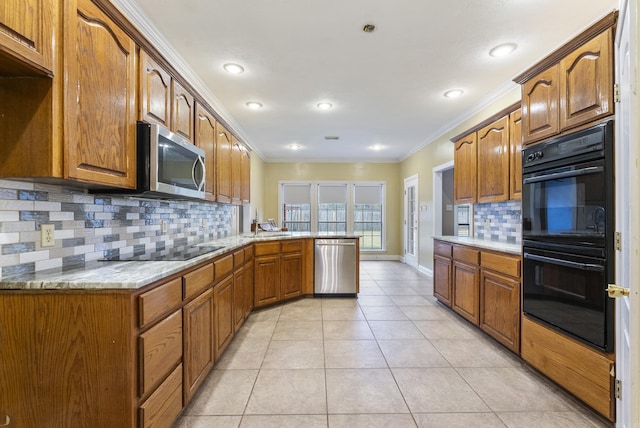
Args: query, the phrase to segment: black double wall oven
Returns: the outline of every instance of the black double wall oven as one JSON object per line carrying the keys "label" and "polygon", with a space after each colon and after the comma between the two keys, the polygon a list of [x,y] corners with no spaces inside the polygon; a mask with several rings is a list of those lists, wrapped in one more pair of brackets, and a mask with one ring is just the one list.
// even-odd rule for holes
{"label": "black double wall oven", "polygon": [[522,231],[523,235],[523,310],[525,314],[559,331],[605,352],[613,352],[614,328],[614,302],[607,296],[606,287],[614,278],[614,250],[613,246],[614,216],[613,120],[536,145],[523,151]]}

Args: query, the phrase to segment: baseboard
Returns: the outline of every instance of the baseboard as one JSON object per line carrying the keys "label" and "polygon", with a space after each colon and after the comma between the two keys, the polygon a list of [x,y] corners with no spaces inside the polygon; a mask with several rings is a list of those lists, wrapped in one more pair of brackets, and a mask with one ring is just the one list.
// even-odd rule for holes
{"label": "baseboard", "polygon": [[427,267],[420,265],[419,264],[418,271],[421,273],[427,276],[428,277],[433,277],[433,270]]}
{"label": "baseboard", "polygon": [[376,254],[363,254],[363,252],[360,252],[360,260],[365,261],[401,261],[402,263],[403,259],[402,256],[398,255]]}

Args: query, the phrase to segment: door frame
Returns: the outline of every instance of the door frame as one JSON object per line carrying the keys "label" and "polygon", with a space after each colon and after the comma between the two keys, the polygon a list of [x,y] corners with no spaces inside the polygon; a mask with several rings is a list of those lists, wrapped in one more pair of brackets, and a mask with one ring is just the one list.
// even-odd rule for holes
{"label": "door frame", "polygon": [[[640,184],[640,171],[638,165],[640,154],[637,144],[640,133],[636,119],[640,111],[640,98],[637,93],[638,55],[638,0],[621,0],[618,27],[615,43],[616,71],[615,78],[617,83],[622,84],[619,46],[624,25],[628,24],[629,60],[629,84],[620,87],[621,102],[616,103],[616,151],[615,174],[617,178],[616,191],[616,230],[621,236],[621,250],[616,250],[616,284],[630,289],[630,296],[616,299],[616,379],[621,381],[622,398],[616,400],[616,427],[623,428],[636,427],[640,417],[639,371],[640,319],[640,301],[637,279],[640,274],[640,211],[638,182]],[[628,309],[628,325],[625,332],[623,326],[622,309]],[[619,347],[628,340],[629,348],[625,352]],[[625,20],[627,13],[629,20]]]}
{"label": "door frame", "polygon": [[[404,213],[403,230],[402,237],[403,235],[403,253],[402,258],[404,263],[419,270],[419,235],[420,222],[419,219],[419,175],[416,174],[404,179],[403,190],[403,209]],[[414,185],[415,185],[416,193],[416,218],[418,219],[417,224],[417,232],[415,238],[415,256],[407,256],[407,241],[408,233],[407,235],[408,215],[408,201],[407,188]]]}
{"label": "door frame", "polygon": [[453,160],[432,168],[433,180],[433,225],[432,236],[441,236],[442,234],[442,177],[444,172],[454,168],[454,162]]}

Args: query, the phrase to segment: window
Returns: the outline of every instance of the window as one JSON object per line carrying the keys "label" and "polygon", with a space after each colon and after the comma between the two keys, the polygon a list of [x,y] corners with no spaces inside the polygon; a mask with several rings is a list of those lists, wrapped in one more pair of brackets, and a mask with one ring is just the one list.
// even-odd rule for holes
{"label": "window", "polygon": [[317,231],[321,233],[336,234],[347,234],[347,184],[341,184],[336,185],[332,184],[320,184],[317,186],[318,194],[318,220],[317,222],[318,226]]}
{"label": "window", "polygon": [[287,227],[289,231],[302,232],[311,232],[311,209],[310,198],[311,184],[282,184],[282,205],[282,226]]}
{"label": "window", "polygon": [[279,199],[280,215],[280,223],[290,231],[310,232],[331,235],[354,235],[360,237],[360,251],[382,251],[386,248],[385,239],[385,182],[281,182]]}
{"label": "window", "polygon": [[354,206],[353,229],[354,234],[360,237],[360,248],[364,250],[379,250],[383,249],[383,227],[383,214],[382,193],[383,187],[381,184],[375,185],[359,184],[355,184],[353,188],[354,192]]}

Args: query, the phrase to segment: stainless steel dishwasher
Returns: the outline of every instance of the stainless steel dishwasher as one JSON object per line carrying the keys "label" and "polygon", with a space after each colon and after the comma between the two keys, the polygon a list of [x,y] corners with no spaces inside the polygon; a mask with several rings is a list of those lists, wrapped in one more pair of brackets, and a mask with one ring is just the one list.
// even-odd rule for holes
{"label": "stainless steel dishwasher", "polygon": [[357,286],[357,250],[358,238],[324,238],[322,239],[315,239],[315,260],[314,295],[356,296]]}

